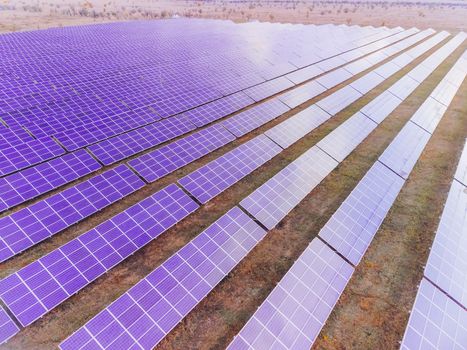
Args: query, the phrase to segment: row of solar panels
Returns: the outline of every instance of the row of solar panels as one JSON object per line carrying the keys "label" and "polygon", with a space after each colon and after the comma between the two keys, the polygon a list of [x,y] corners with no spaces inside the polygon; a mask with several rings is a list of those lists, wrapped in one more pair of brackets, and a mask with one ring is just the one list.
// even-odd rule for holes
{"label": "row of solar panels", "polygon": [[[17,254],[94,213],[144,185],[124,164],[115,169],[112,169],[16,212],[0,219],[0,224],[5,228],[0,235],[0,262]],[[131,161],[128,163],[147,181],[153,181],[234,140],[233,134],[239,137],[274,119],[290,109],[277,99],[281,96],[239,114],[219,124],[214,125]],[[317,103],[317,106],[311,107],[267,132],[267,135],[280,145],[284,146],[282,135],[287,134],[289,143],[293,137],[298,139],[329,118],[331,114],[325,112],[319,108],[322,101],[335,100],[335,96],[340,97],[348,87],[344,87]],[[223,173],[213,177],[210,182],[203,182],[202,187],[187,177],[181,180],[185,187],[202,202],[222,191],[234,181],[238,181],[241,174],[235,174],[238,178],[234,179],[230,173],[230,183],[223,180],[223,186],[214,181],[221,182]],[[445,38],[445,33],[440,33],[422,44],[424,50],[420,50],[418,46],[407,53],[413,55],[412,60]],[[270,144],[270,153],[261,157],[256,153],[258,167],[278,150]],[[256,140],[241,147],[237,152],[245,152]],[[117,179],[122,185],[125,181],[128,185],[119,187],[113,182]],[[199,177],[206,167],[193,175]],[[121,172],[123,176],[115,177],[114,172]],[[346,99],[348,105],[357,98]],[[237,158],[237,163],[248,160]],[[380,66],[393,65],[392,61]],[[5,191],[13,199],[11,191]],[[222,159],[230,157],[231,152]],[[372,76],[372,72],[363,77]],[[195,148],[202,143],[203,147]],[[339,111],[334,109],[333,114]],[[214,175],[211,169],[210,176]]]}
{"label": "row of solar panels", "polygon": [[[238,208],[234,208],[226,214],[91,320],[61,344],[61,349],[102,348],[106,349],[120,348],[151,349],[207,295],[267,233]],[[309,349],[353,272],[353,268],[321,241],[316,239],[275,289],[235,340],[231,347],[237,349],[253,348],[258,349]],[[239,204],[268,229],[273,227],[339,164],[315,145]],[[376,179],[380,180],[389,178],[400,185],[396,192],[387,196],[394,200],[404,181],[396,172],[383,165],[384,154],[398,152],[400,158],[404,159],[407,151],[412,152],[402,130],[377,163],[357,186],[357,192]],[[444,58],[464,41],[461,36],[452,40],[457,45],[448,45],[434,54],[442,62]],[[270,207],[271,203],[275,203],[268,217],[278,221],[265,220],[262,210]],[[250,205],[252,198],[258,198],[258,193],[264,196],[257,201],[260,205],[256,207]],[[459,61],[450,74],[460,66]],[[342,207],[346,210],[349,206],[346,202]]]}
{"label": "row of solar panels", "polygon": [[[50,293],[52,294],[46,294],[47,299],[38,303],[40,305],[34,305],[33,311],[36,312],[42,308],[40,307],[49,307],[58,301],[66,298],[81,288],[87,281],[91,280],[102,273],[102,269],[100,269],[94,265],[89,265],[91,258],[84,262],[80,265],[78,261],[75,266],[71,267],[75,269],[80,266],[84,269],[82,271],[78,269],[82,273],[60,276],[59,280],[63,281],[64,285],[66,284],[66,289],[59,288],[62,292],[56,291],[53,293],[50,292],[56,290],[52,287],[53,283],[44,283],[38,291],[42,296],[42,293]],[[147,203],[148,207],[155,208],[150,210],[151,214],[156,216],[161,215],[158,219],[163,219],[155,225],[150,219],[147,224],[152,236],[157,237],[162,231],[174,224],[173,215],[177,218],[176,222],[185,216],[188,211],[193,209],[188,209],[182,205],[176,212],[178,214],[171,214],[172,218],[166,218],[167,214],[159,214],[165,210],[159,205],[155,205],[155,203]],[[107,263],[109,267],[120,259],[116,256],[119,254],[120,258],[128,256],[124,254],[130,254],[135,250],[131,246],[133,245],[137,247],[147,243],[148,239],[152,239],[145,234],[139,229],[134,229],[134,240],[133,244],[130,244],[124,239],[114,243],[118,245],[117,254],[101,255],[103,257],[102,261]],[[93,236],[90,234],[89,241],[94,241],[98,237],[104,237],[103,235],[115,233],[114,225],[116,228],[120,225],[127,225],[124,227],[128,228],[129,215],[123,215],[122,218],[116,219],[116,223],[110,227],[105,227],[103,232],[99,232],[99,236]],[[57,261],[57,259],[61,257],[56,255],[46,263],[47,259],[43,262],[39,264],[39,267],[44,266],[48,267],[50,264],[50,269],[62,273],[67,270],[70,274],[70,269],[63,269],[64,265],[59,265],[52,267]],[[82,248],[71,243],[65,250],[68,259],[74,254]],[[31,277],[35,277],[38,273],[37,266],[30,268],[29,272],[25,270],[24,278]],[[162,196],[162,201],[166,197],[172,197],[176,199],[175,203],[184,196],[178,197],[177,191],[174,191],[168,195]],[[185,205],[189,207],[196,205],[187,197],[188,199]],[[147,214],[142,214],[141,218],[144,222],[151,218],[143,215]],[[63,258],[58,260],[62,264],[69,260]],[[451,47],[447,46],[447,50],[452,50],[456,47],[451,45]],[[17,311],[21,312],[21,304],[19,302]],[[134,208],[134,214],[137,214],[138,210]],[[147,212],[148,208],[144,208],[143,213]],[[78,275],[85,276],[85,278],[79,278],[81,277]],[[457,41],[460,39],[457,36]],[[456,42],[455,38],[453,42]],[[8,286],[8,283],[4,284]],[[66,293],[63,293],[64,289]]]}

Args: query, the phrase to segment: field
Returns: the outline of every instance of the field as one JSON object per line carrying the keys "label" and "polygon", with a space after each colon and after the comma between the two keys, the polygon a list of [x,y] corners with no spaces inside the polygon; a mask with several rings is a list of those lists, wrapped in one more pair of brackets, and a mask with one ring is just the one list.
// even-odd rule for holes
{"label": "field", "polygon": [[[313,349],[398,349],[417,290],[452,179],[467,133],[467,81],[462,86],[430,141],[324,327]],[[159,345],[157,349],[224,349],[282,277],[400,130],[460,56],[467,48],[465,42],[425,81],[346,159],[295,208]],[[89,2],[72,4],[53,0],[31,6],[19,1],[4,3],[5,10],[0,12],[0,31],[30,30],[50,27],[144,18],[162,18],[177,14],[184,16],[229,19],[240,22],[254,19],[275,22],[310,23],[341,23],[380,26],[392,26],[444,29],[454,32],[467,29],[467,4],[462,2],[440,5],[435,3],[415,4],[384,3],[350,4],[296,2],[287,6],[282,3],[245,3],[183,1],[178,3],[159,1],[131,3],[117,0],[106,3]],[[4,346],[5,349],[51,349],[188,242],[251,192],[341,124],[445,43],[447,39],[388,79],[357,101],[204,206],[197,212],[165,233],[37,322],[28,327]],[[167,185],[295,114],[342,87],[346,82],[295,108],[271,122],[104,209],[100,212],[1,265],[0,279],[8,275]],[[351,79],[357,79],[374,68],[370,68]]]}

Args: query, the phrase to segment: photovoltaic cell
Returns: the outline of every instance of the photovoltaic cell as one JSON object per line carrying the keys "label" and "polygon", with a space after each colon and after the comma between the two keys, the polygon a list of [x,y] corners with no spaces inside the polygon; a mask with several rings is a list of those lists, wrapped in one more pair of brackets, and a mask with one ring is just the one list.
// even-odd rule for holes
{"label": "photovoltaic cell", "polygon": [[360,261],[363,256],[401,189],[404,183],[403,179],[377,161],[370,169],[321,230],[319,236],[343,256],[356,266]]}
{"label": "photovoltaic cell", "polygon": [[424,272],[425,276],[437,286],[465,307],[467,308],[467,203],[467,187],[456,181],[453,181],[443,212]]}
{"label": "photovoltaic cell", "polygon": [[298,84],[310,79],[311,79],[323,73],[324,71],[315,65],[311,65],[311,66],[306,67],[293,72],[286,75],[286,78],[293,82],[293,83]]}
{"label": "photovoltaic cell", "polygon": [[3,261],[27,249],[45,239],[76,223],[144,186],[144,182],[125,165],[121,165],[76,185],[7,216],[0,218],[0,239],[2,243],[0,249],[0,261]]}
{"label": "photovoltaic cell", "polygon": [[83,150],[79,150],[41,164],[7,176],[0,179],[0,211],[10,208],[47,192],[88,174],[101,168],[100,164],[87,152]]}
{"label": "photovoltaic cell", "polygon": [[19,328],[18,327],[2,307],[0,307],[0,345],[6,342],[12,337],[19,332]]}
{"label": "photovoltaic cell", "polygon": [[304,199],[306,195],[324,179],[338,164],[337,162],[317,147],[312,147],[302,155],[270,179],[247,197],[241,201],[240,205],[244,208],[260,222],[269,229],[273,228],[297,205]]}
{"label": "photovoltaic cell", "polygon": [[0,297],[23,326],[27,326],[48,312],[132,254],[150,241],[154,239],[198,208],[197,204],[192,200],[176,185],[172,184],[99,225],[25,267],[13,274],[0,281]]}
{"label": "photovoltaic cell", "polygon": [[321,241],[315,238],[242,329],[229,346],[227,350],[253,349],[262,350],[269,349],[284,350],[288,349],[301,350],[309,350],[313,344],[352,275],[354,269]]}
{"label": "photovoltaic cell", "polygon": [[314,81],[311,81],[301,86],[297,87],[290,91],[284,93],[278,96],[280,100],[291,108],[294,108],[299,105],[313,98],[326,91],[326,88]]}
{"label": "photovoltaic cell", "polygon": [[198,127],[201,127],[226,116],[235,112],[256,102],[243,92],[239,92],[234,94],[233,94],[211,102],[183,113],[183,115],[187,116],[190,121]]}
{"label": "photovoltaic cell", "polygon": [[389,115],[401,104],[402,100],[387,91],[385,91],[363,107],[360,111],[368,117],[379,124]]}
{"label": "photovoltaic cell", "polygon": [[38,139],[24,143],[11,147],[0,149],[0,177],[8,174],[36,164],[62,154],[66,151],[61,147],[50,137],[45,137],[47,138]]}
{"label": "photovoltaic cell", "polygon": [[204,204],[219,194],[239,181],[282,151],[282,149],[264,135],[260,135],[238,147],[180,179],[178,182],[200,202]]}
{"label": "photovoltaic cell", "polygon": [[138,153],[139,152],[160,144],[195,129],[194,124],[191,124],[186,116],[177,116],[152,124],[109,139],[87,147],[103,164],[108,165]]}
{"label": "photovoltaic cell", "polygon": [[318,106],[328,113],[333,116],[344,109],[351,104],[360,98],[362,94],[350,86],[345,86],[326,97],[317,102],[316,105]]}
{"label": "photovoltaic cell", "polygon": [[300,139],[323,123],[328,120],[331,116],[321,109],[314,105],[311,106],[296,114],[268,130],[264,134],[285,149]]}
{"label": "photovoltaic cell", "polygon": [[410,120],[427,131],[432,134],[436,128],[439,122],[443,116],[447,109],[447,107],[441,103],[437,101],[431,97],[428,97],[420,107],[411,118]]}
{"label": "photovoltaic cell", "polygon": [[401,350],[426,350],[449,349],[465,349],[467,337],[467,311],[450,299],[447,296],[425,279],[422,279],[406,330],[401,346]]}
{"label": "photovoltaic cell", "polygon": [[396,137],[386,149],[379,159],[380,161],[402,177],[406,179],[413,168],[430,138],[431,134],[429,133],[412,122],[408,122],[402,129]]}
{"label": "photovoltaic cell", "polygon": [[458,165],[455,175],[455,179],[464,185],[467,186],[467,138],[466,140],[462,154],[460,159]]}
{"label": "photovoltaic cell", "polygon": [[245,90],[244,91],[245,95],[246,94],[256,101],[262,100],[273,95],[289,88],[293,87],[295,85],[291,81],[284,77],[280,77],[260,84]]}
{"label": "photovoltaic cell", "polygon": [[152,182],[182,167],[222,146],[235,140],[235,137],[220,124],[216,124],[199,131],[169,144],[159,149],[141,156],[128,162],[129,165],[134,169],[148,182]]}
{"label": "photovoltaic cell", "polygon": [[241,261],[267,233],[236,206],[227,213],[134,286],[67,339],[59,345],[62,350],[93,349],[152,349]]}
{"label": "photovoltaic cell", "polygon": [[285,104],[281,102],[276,98],[275,98],[258,105],[257,105],[222,122],[222,125],[235,135],[238,137],[242,136],[276,118],[288,111],[290,109]]}

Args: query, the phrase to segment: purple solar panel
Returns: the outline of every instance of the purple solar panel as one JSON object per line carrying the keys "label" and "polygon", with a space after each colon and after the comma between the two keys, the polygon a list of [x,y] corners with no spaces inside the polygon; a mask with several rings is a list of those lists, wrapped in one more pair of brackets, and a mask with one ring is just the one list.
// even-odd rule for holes
{"label": "purple solar panel", "polygon": [[373,89],[385,80],[384,78],[377,74],[372,71],[366,74],[360,78],[352,82],[350,85],[352,87],[362,94],[366,94],[367,93]]}
{"label": "purple solar panel", "polygon": [[194,124],[191,124],[186,116],[176,116],[129,132],[109,139],[98,143],[87,148],[104,164],[108,165],[138,153],[142,151],[160,144],[195,129]]}
{"label": "purple solar panel", "polygon": [[312,81],[305,84],[285,93],[278,96],[279,99],[291,108],[294,108],[299,105],[313,98],[326,91],[326,88],[314,81]]}
{"label": "purple solar panel", "polygon": [[148,197],[55,250],[0,281],[0,297],[23,326],[27,326],[35,321],[119,263],[197,209],[198,205],[192,200],[176,185],[172,184]]}
{"label": "purple solar panel", "polygon": [[259,135],[253,139],[237,147],[231,151],[209,163],[180,179],[178,182],[200,202],[204,204],[219,194],[239,181],[282,151],[282,149],[264,135]]}
{"label": "purple solar panel", "polygon": [[17,146],[0,149],[0,177],[16,171],[52,158],[66,152],[62,147],[60,147],[52,138],[48,137],[46,138],[39,139],[16,145]]}
{"label": "purple solar panel", "polygon": [[297,205],[310,193],[312,189],[318,185],[338,164],[335,160],[318,148],[314,146],[270,179],[247,197],[239,203],[244,208],[260,222],[269,229],[273,228]]}
{"label": "purple solar panel", "polygon": [[0,345],[6,342],[12,337],[19,332],[19,328],[2,307],[0,307]]}
{"label": "purple solar panel", "polygon": [[462,305],[467,308],[467,275],[466,271],[467,267],[467,187],[456,181],[453,181],[440,221],[438,228],[425,269],[424,275],[433,283]]}
{"label": "purple solar panel", "polygon": [[11,147],[27,142],[34,140],[31,135],[30,135],[23,129],[20,126],[16,128],[8,128],[0,124],[0,149]]}
{"label": "purple solar panel", "polygon": [[286,75],[286,78],[293,82],[293,83],[298,84],[310,79],[311,79],[323,73],[324,71],[315,65],[311,65],[311,66],[306,67],[293,72]]}
{"label": "purple solar panel", "polygon": [[235,112],[256,102],[242,92],[239,92],[220,99],[219,99],[183,113],[183,115],[187,116],[191,122],[195,124],[197,127],[201,127]]}
{"label": "purple solar panel", "polygon": [[236,206],[227,213],[147,276],[59,345],[62,350],[93,349],[152,349],[240,262],[267,233]]}
{"label": "purple solar panel", "polygon": [[220,124],[216,124],[199,131],[165,146],[152,152],[148,153],[128,162],[129,165],[133,168],[148,182],[152,182],[182,167],[222,146],[234,141],[235,137]]}
{"label": "purple solar panel", "polygon": [[280,77],[260,84],[245,90],[244,91],[245,95],[246,94],[256,101],[259,101],[276,94],[280,92],[289,88],[293,87],[295,85],[291,81],[284,77]]}
{"label": "purple solar panel", "polygon": [[332,93],[326,97],[318,101],[316,104],[318,106],[328,113],[332,116],[338,113],[363,96],[362,94],[350,86],[348,85]]}
{"label": "purple solar panel", "polygon": [[315,238],[241,330],[229,346],[227,350],[254,349],[260,350],[277,349],[309,350],[316,339],[352,275],[354,269],[321,241]]}
{"label": "purple solar panel", "polygon": [[288,111],[290,107],[288,107],[276,98],[275,98],[258,105],[257,105],[222,122],[222,125],[235,135],[238,137],[242,136],[276,118]]}
{"label": "purple solar panel", "polygon": [[401,345],[401,350],[427,350],[450,349],[466,349],[467,339],[467,311],[450,299],[442,292],[434,286],[427,279],[422,279],[417,295]]}
{"label": "purple solar panel", "polygon": [[319,236],[343,256],[356,266],[360,261],[363,256],[400,191],[404,183],[403,179],[377,161],[366,174],[329,220],[320,231]]}
{"label": "purple solar panel", "polygon": [[[319,77],[316,81],[323,86],[328,89],[332,88],[349,79],[352,77],[352,74],[347,71],[343,68],[338,69]],[[347,63],[345,62],[344,62],[340,64]],[[324,69],[327,70],[329,69]]]}
{"label": "purple solar panel", "polygon": [[0,179],[0,211],[10,208],[47,192],[88,174],[101,168],[100,164],[85,150],[79,150],[27,169]]}
{"label": "purple solar panel", "polygon": [[0,228],[1,226],[0,239],[4,243],[0,249],[0,261],[3,261],[23,251],[91,215],[131,193],[144,186],[144,182],[124,164],[103,173],[25,208],[5,217],[0,218]]}

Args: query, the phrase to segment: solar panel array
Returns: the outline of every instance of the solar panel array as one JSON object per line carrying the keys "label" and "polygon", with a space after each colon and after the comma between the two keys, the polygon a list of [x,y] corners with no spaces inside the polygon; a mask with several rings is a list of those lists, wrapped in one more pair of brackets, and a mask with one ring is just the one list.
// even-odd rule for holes
{"label": "solar panel array", "polygon": [[4,309],[0,307],[0,345],[4,343],[10,339],[12,337],[19,332],[19,328],[10,317]]}

